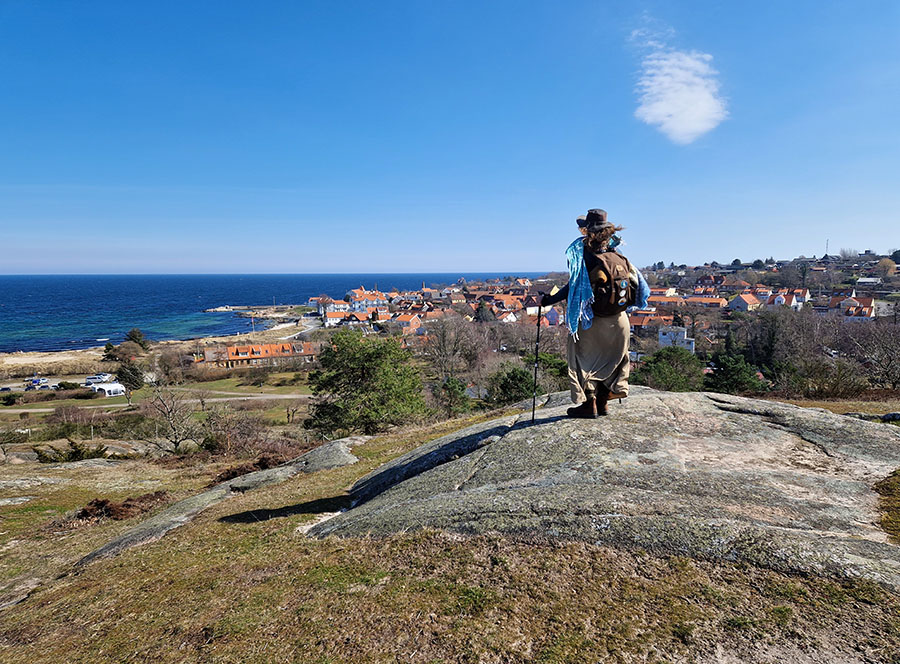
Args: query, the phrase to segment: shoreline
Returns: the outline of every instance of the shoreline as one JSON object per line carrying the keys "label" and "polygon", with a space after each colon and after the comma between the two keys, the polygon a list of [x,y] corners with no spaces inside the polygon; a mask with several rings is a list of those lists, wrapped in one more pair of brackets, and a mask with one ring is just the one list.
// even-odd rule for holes
{"label": "shoreline", "polygon": [[[0,379],[20,377],[23,371],[40,373],[46,375],[69,373],[68,369],[73,366],[112,365],[117,363],[102,361],[105,345],[99,345],[84,348],[31,351],[0,352]],[[271,324],[261,329],[231,334],[169,339],[151,342],[156,349],[163,349],[191,344],[202,346],[216,344],[231,345],[255,343],[270,343],[275,341],[293,339],[320,326],[317,320],[307,319],[285,322],[282,317],[268,318],[258,319]],[[292,334],[284,335],[284,331],[296,329]],[[82,371],[74,371],[70,373],[82,373]],[[86,369],[89,373],[94,370]]]}
{"label": "shoreline", "polygon": [[[247,331],[213,335],[185,336],[167,339],[149,340],[155,344],[165,344],[198,342],[236,338],[299,325],[304,319],[292,312],[305,305],[274,305],[247,306],[226,305],[204,310],[199,313],[232,313],[239,319],[255,319],[259,324],[259,329]],[[57,348],[37,350],[24,350],[0,351],[0,368],[2,368],[3,360],[11,356],[32,355],[42,356],[55,354],[76,353],[84,351],[102,351],[109,339],[97,338],[98,344],[75,348]]]}

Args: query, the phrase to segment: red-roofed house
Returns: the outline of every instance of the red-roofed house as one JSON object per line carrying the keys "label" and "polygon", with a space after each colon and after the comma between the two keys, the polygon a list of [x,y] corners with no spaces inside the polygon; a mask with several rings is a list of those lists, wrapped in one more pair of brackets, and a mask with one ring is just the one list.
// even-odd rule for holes
{"label": "red-roofed house", "polygon": [[763,305],[754,295],[747,293],[742,293],[730,301],[727,307],[729,310],[734,311],[747,312],[757,310]]}
{"label": "red-roofed house", "polygon": [[793,293],[778,293],[773,295],[767,300],[766,307],[770,310],[776,309],[780,307],[787,307],[797,311],[801,310],[803,304],[797,301]]}
{"label": "red-roofed house", "polygon": [[724,308],[728,303],[724,298],[718,297],[690,296],[685,299],[685,304],[707,308]]}
{"label": "red-roofed house", "polygon": [[418,314],[404,313],[394,317],[393,321],[397,323],[401,328],[403,334],[411,334],[421,327],[421,319]]}
{"label": "red-roofed house", "polygon": [[650,296],[648,299],[648,305],[650,306],[662,308],[671,308],[685,305],[685,301],[682,297],[656,296]]}

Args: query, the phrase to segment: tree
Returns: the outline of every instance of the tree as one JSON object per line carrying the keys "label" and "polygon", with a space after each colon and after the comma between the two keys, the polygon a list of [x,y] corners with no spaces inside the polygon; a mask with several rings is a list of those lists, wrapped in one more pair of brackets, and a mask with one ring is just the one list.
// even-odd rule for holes
{"label": "tree", "polygon": [[132,403],[132,395],[134,391],[143,387],[144,383],[144,375],[142,370],[137,365],[130,361],[121,362],[116,376],[119,383],[125,388],[126,398],[130,406]]}
{"label": "tree", "polygon": [[468,411],[470,404],[470,400],[466,392],[466,385],[460,379],[453,377],[448,377],[443,381],[435,392],[436,399],[448,418],[460,413]]}
{"label": "tree", "polygon": [[118,361],[118,357],[115,346],[111,342],[107,342],[104,347],[104,353],[102,357],[103,361]]}
{"label": "tree", "polygon": [[898,249],[893,251],[890,255],[890,259],[896,264],[900,264],[900,249]]}
{"label": "tree", "polygon": [[713,355],[713,372],[705,377],[705,385],[708,391],[733,394],[747,392],[758,392],[764,389],[765,385],[757,376],[757,369],[746,362],[746,358],[734,348],[733,335],[729,334],[726,338],[726,346],[724,351]]}
{"label": "tree", "polygon": [[497,319],[485,301],[481,301],[476,311],[475,317],[475,321],[480,322],[492,322]]}
{"label": "tree", "polygon": [[660,349],[644,363],[646,364],[634,373],[633,382],[646,385],[655,389],[680,392],[700,390],[703,384],[703,366],[700,360],[687,350],[679,347],[671,346]]}
{"label": "tree", "polygon": [[139,328],[133,328],[125,335],[125,340],[133,342],[140,346],[143,350],[147,350],[149,347],[149,340],[147,340]]}
{"label": "tree", "polygon": [[466,333],[468,326],[464,326],[459,319],[449,319],[445,318],[437,321],[429,327],[424,353],[434,367],[439,377],[443,380],[453,376],[463,365],[467,347],[471,345]]}
{"label": "tree", "polygon": [[499,370],[489,377],[488,386],[488,401],[498,405],[506,405],[532,397],[534,385],[532,374],[525,368],[508,363],[504,363]]}
{"label": "tree", "polygon": [[858,258],[859,254],[858,250],[854,249],[846,248],[841,248],[839,254],[840,258],[843,260],[850,260]]}
{"label": "tree", "polygon": [[760,259],[757,259],[753,261],[752,265],[753,269],[757,270],[761,270],[765,269],[766,265],[767,264]]}
{"label": "tree", "polygon": [[157,427],[156,434],[150,442],[166,451],[178,453],[184,452],[186,444],[192,442],[197,442],[200,432],[199,425],[193,416],[194,410],[192,406],[185,397],[181,394],[169,388],[156,386],[151,397],[143,402],[142,406],[162,426],[161,430]]}
{"label": "tree", "polygon": [[391,426],[409,421],[424,413],[423,385],[418,370],[413,366],[410,354],[393,338],[364,338],[359,331],[341,330],[332,337],[332,344],[324,349],[320,357],[321,369],[310,373],[310,384],[317,399],[311,409],[311,416],[305,423],[305,427],[325,432],[356,431],[371,434],[384,430]]}
{"label": "tree", "polygon": [[[555,354],[546,352],[538,352],[538,360],[539,374],[543,379],[541,384],[553,390],[560,390],[568,388],[568,364],[565,358]],[[534,355],[533,353],[523,356],[524,363],[529,366],[533,366],[534,362]]]}
{"label": "tree", "polygon": [[844,325],[842,331],[844,335],[842,347],[846,354],[858,361],[865,369],[866,373],[873,384],[894,389],[900,389],[900,325],[879,321],[864,324]]}
{"label": "tree", "polygon": [[894,275],[897,268],[897,263],[889,258],[882,258],[875,267],[875,273],[884,279]]}
{"label": "tree", "polygon": [[734,267],[739,267],[742,265],[742,261],[738,258],[736,258],[732,261],[731,265]]}

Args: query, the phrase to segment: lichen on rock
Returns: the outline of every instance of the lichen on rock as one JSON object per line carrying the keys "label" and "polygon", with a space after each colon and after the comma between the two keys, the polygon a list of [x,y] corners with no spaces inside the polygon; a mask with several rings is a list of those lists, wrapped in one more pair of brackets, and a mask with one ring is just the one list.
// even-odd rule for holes
{"label": "lichen on rock", "polygon": [[658,392],[637,387],[628,399],[610,405],[610,418],[575,420],[565,418],[565,395],[551,395],[531,426],[529,414],[485,423],[429,443],[362,478],[351,491],[356,507],[311,529],[311,537],[380,535],[424,528],[440,528],[463,533],[493,532],[575,540],[716,560],[742,561],[782,571],[865,578],[900,589],[900,551],[880,526],[879,497],[873,486],[900,466],[900,429],[786,404],[715,394]]}

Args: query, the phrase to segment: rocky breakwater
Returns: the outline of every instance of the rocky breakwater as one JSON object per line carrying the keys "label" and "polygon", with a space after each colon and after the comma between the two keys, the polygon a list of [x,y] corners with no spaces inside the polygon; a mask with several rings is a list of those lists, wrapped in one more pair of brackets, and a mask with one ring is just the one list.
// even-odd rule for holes
{"label": "rocky breakwater", "polygon": [[352,489],[355,507],[311,529],[310,536],[374,536],[431,527],[464,533],[496,532],[530,537],[567,539],[713,560],[742,561],[786,572],[842,577],[862,577],[900,590],[900,550],[880,527],[879,497],[872,486],[900,467],[900,428],[862,421],[819,410],[717,394],[660,392],[636,388],[630,398],[610,405],[610,417],[591,421],[565,418],[566,394],[551,395],[531,426],[530,414],[482,424],[427,444],[363,477]]}

